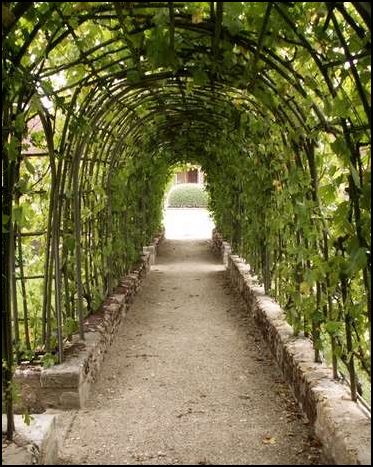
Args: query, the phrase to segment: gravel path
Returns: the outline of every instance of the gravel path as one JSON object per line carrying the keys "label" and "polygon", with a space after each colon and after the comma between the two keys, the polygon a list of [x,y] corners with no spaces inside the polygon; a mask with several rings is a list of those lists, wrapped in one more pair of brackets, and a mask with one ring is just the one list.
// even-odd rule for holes
{"label": "gravel path", "polygon": [[300,414],[280,373],[247,314],[240,298],[229,288],[222,265],[210,253],[208,241],[167,241],[161,245],[161,254],[130,309],[106,358],[99,381],[95,385],[86,409],[77,411],[65,441],[61,464],[90,465],[181,464],[300,465],[319,464],[319,453],[306,422]]}

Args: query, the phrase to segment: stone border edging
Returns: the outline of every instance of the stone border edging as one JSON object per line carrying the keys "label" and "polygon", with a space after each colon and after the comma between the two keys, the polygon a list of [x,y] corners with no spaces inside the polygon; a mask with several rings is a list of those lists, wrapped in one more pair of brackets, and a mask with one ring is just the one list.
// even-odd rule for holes
{"label": "stone border edging", "polygon": [[114,292],[105,299],[98,312],[88,316],[84,324],[85,332],[85,340],[81,341],[78,335],[73,336],[68,349],[65,352],[65,361],[50,368],[43,368],[39,366],[23,368],[17,367],[14,376],[14,381],[19,387],[21,395],[19,403],[15,404],[15,411],[21,413],[26,410],[30,413],[41,413],[50,408],[63,410],[83,408],[87,401],[92,383],[96,380],[104,356],[111,344],[121,321],[125,317],[128,307],[140,287],[142,280],[146,276],[155,260],[160,243],[164,236],[163,230],[154,240],[151,245],[144,247],[140,262],[137,268],[123,278]]}
{"label": "stone border edging", "polygon": [[[57,415],[49,414],[38,414],[33,416],[30,425],[26,425],[23,420],[21,415],[15,415],[15,428],[16,432],[12,443],[4,449],[2,459],[2,465],[56,465],[58,458],[58,439],[56,425],[56,421]],[[6,416],[3,416],[2,423],[2,428],[3,434],[6,430]]]}
{"label": "stone border edging", "polygon": [[295,337],[292,329],[285,319],[285,313],[278,304],[264,293],[264,288],[258,285],[250,274],[250,266],[240,257],[231,253],[231,247],[215,229],[212,238],[212,249],[224,260],[230,280],[234,286],[238,288],[270,349],[282,371],[286,380],[291,386],[295,397],[314,428],[315,434],[322,443],[324,454],[328,460],[338,465],[371,465],[371,424],[369,418],[363,413],[358,404],[352,401],[346,387],[338,382],[333,380],[331,376],[331,370],[326,365],[314,362],[312,344],[307,338]]}

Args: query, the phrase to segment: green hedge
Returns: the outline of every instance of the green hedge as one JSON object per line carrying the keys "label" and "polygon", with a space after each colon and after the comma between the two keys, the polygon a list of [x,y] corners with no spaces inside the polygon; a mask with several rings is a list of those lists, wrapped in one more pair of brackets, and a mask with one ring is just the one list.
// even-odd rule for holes
{"label": "green hedge", "polygon": [[190,184],[181,184],[174,186],[171,190],[169,194],[168,201],[168,207],[175,208],[206,208],[208,204],[208,197],[206,192],[201,185],[189,183]]}

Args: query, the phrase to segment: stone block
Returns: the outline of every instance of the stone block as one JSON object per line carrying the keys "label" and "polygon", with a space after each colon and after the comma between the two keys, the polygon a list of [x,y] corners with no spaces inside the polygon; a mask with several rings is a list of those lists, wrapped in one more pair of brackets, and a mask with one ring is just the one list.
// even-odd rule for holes
{"label": "stone block", "polygon": [[71,362],[63,363],[47,369],[43,369],[41,372],[40,378],[41,388],[76,388],[79,386],[81,375],[81,370],[80,366],[76,366],[76,362]]}
{"label": "stone block", "polygon": [[37,453],[35,453],[33,445],[19,446],[16,444],[11,444],[4,448],[2,455],[2,465],[14,465],[18,466],[23,465],[33,465],[36,460]]}
{"label": "stone block", "polygon": [[59,402],[62,409],[77,409],[81,408],[81,404],[80,400],[79,393],[78,391],[72,392],[74,391],[65,391],[60,395]]}
{"label": "stone block", "polygon": [[149,254],[149,259],[150,265],[154,265],[155,264],[156,254],[156,246],[154,245],[150,245],[144,248],[146,249],[146,250]]}
{"label": "stone block", "polygon": [[121,306],[125,304],[125,294],[114,294],[110,296],[111,300],[113,300],[113,301]]}
{"label": "stone block", "polygon": [[[15,435],[14,439],[15,443],[11,445],[10,452],[7,448],[3,454],[3,465],[30,465],[34,464],[43,465],[56,465],[58,458],[58,440],[56,426],[56,420],[59,415],[51,414],[34,414],[29,426],[24,423],[21,415],[15,415]],[[6,425],[6,416],[2,417],[2,428],[4,433]]]}

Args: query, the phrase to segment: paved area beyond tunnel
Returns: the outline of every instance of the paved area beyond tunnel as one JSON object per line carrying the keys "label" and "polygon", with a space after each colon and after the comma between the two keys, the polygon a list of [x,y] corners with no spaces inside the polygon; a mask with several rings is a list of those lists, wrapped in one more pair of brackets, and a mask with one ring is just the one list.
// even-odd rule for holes
{"label": "paved area beyond tunnel", "polygon": [[165,210],[164,216],[165,232],[166,239],[179,240],[193,240],[210,239],[212,235],[212,230],[214,227],[213,221],[207,209],[190,208],[180,209],[182,208],[170,209],[171,208]]}

